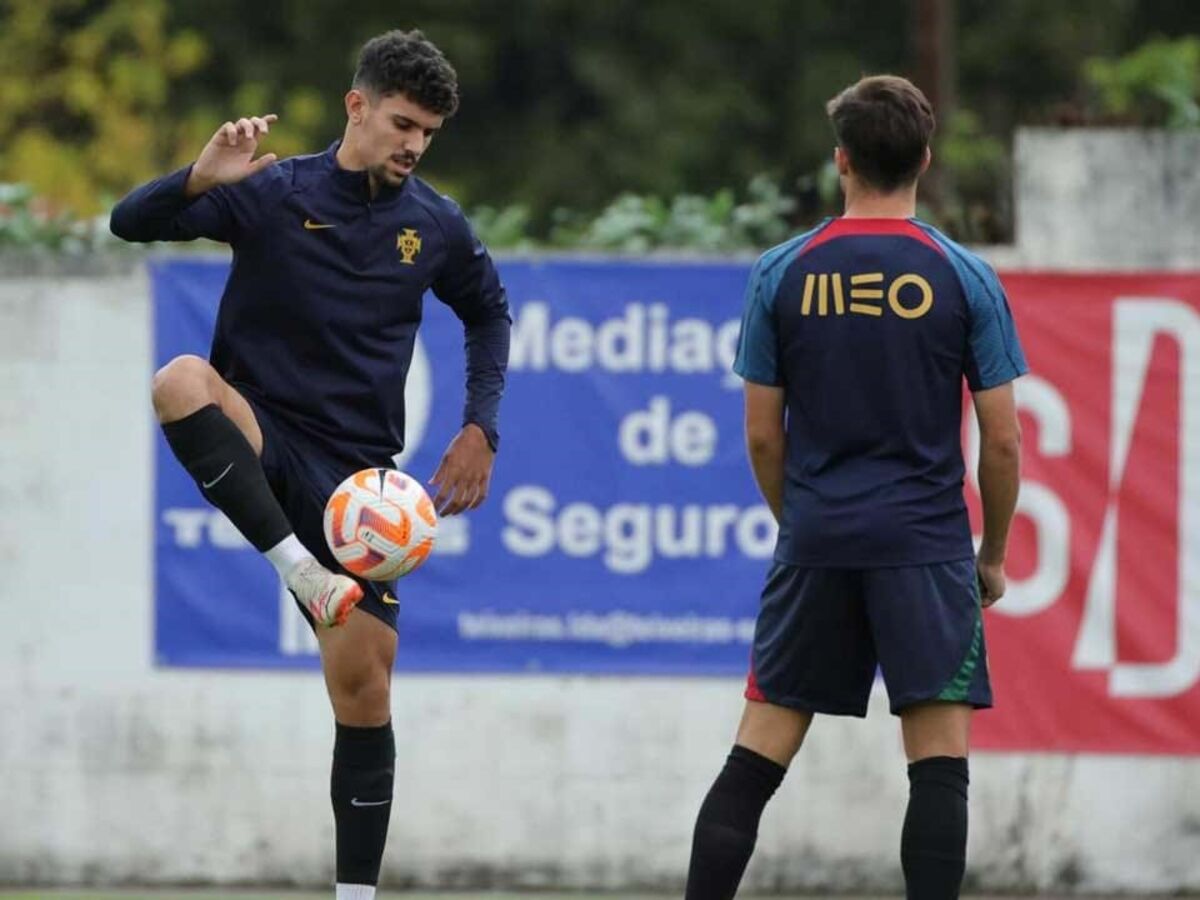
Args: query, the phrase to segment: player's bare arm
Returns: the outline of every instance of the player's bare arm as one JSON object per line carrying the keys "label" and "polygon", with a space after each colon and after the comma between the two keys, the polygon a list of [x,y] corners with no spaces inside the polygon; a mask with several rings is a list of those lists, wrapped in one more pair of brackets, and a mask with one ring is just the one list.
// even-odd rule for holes
{"label": "player's bare arm", "polygon": [[977,558],[983,606],[990,606],[1002,597],[1006,588],[1004,565],[1009,530],[1019,491],[1021,433],[1015,405],[1013,383],[973,393],[980,432],[980,454],[978,475],[983,511],[983,535]]}
{"label": "player's bare arm", "polygon": [[259,172],[276,162],[277,156],[271,152],[255,159],[260,142],[270,132],[270,125],[279,118],[273,113],[262,116],[252,116],[226,122],[218,128],[197,159],[186,182],[185,191],[188,197],[195,197],[216,186],[235,183]]}
{"label": "player's bare arm", "polygon": [[745,384],[745,429],[748,454],[755,481],[777,522],[781,519],[784,487],[784,463],[786,447],[786,433],[784,419],[784,391],[781,387],[759,384],[747,380]]}
{"label": "player's bare arm", "polygon": [[482,429],[469,422],[450,443],[430,481],[439,488],[433,502],[440,515],[454,515],[480,507],[487,496],[495,455]]}

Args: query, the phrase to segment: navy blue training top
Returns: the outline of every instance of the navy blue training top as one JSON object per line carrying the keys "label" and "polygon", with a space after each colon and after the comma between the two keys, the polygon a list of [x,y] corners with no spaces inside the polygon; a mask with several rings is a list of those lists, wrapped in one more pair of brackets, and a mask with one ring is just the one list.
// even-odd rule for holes
{"label": "navy blue training top", "polygon": [[498,444],[497,419],[508,359],[510,316],[505,293],[491,260],[457,205],[412,175],[398,188],[383,186],[372,200],[366,173],[338,167],[335,142],[325,153],[286,159],[236,184],[216,187],[191,200],[183,193],[190,166],[135,189],[112,210],[112,233],[129,241],[213,239],[233,246],[232,268],[221,300],[210,358],[213,367],[231,384],[338,460],[359,467],[388,464],[404,445],[404,389],[426,290],[430,288],[465,324],[468,391],[463,421],[479,424],[494,448]]}
{"label": "navy blue training top", "polygon": [[884,567],[925,564],[970,558],[974,553],[962,489],[964,470],[961,446],[962,382],[975,391],[999,386],[1028,371],[1005,295],[992,268],[927,224],[914,219],[857,219],[837,218],[768,251],[755,264],[749,282],[735,371],[748,381],[785,388],[787,444],[783,514],[776,552],[777,562],[814,567]]}

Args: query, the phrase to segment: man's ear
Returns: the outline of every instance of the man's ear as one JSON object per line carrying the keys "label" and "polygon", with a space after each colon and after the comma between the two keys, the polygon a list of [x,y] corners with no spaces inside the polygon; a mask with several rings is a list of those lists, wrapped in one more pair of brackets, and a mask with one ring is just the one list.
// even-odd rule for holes
{"label": "man's ear", "polygon": [[850,173],[850,163],[848,155],[841,146],[836,146],[834,152],[834,160],[839,176],[848,176]]}
{"label": "man's ear", "polygon": [[348,120],[353,124],[357,125],[361,124],[370,108],[369,99],[364,91],[358,88],[351,88],[345,96],[344,102]]}

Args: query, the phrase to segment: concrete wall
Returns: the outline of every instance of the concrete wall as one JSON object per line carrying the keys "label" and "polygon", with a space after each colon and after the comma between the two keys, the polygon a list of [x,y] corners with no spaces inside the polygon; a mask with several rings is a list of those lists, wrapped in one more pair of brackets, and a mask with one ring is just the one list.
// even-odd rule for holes
{"label": "concrete wall", "polygon": [[[332,723],[318,674],[159,671],[151,659],[151,423],[147,395],[151,358],[148,288],[140,266],[114,258],[76,265],[0,259],[0,679],[0,883],[331,882],[332,824],[326,795]],[[684,875],[694,814],[732,739],[741,701],[737,680],[401,676],[396,682],[397,795],[384,884],[679,888]],[[1200,890],[1200,759],[977,754],[972,765],[971,879],[988,889]],[[994,253],[996,263],[1044,268],[1200,268],[1200,135],[1112,132],[1085,147],[1083,132],[1024,132],[1017,139],[1018,245]],[[878,696],[867,722],[821,719],[766,817],[747,883],[755,888],[894,889],[899,885],[897,847],[907,788],[896,727]]]}
{"label": "concrete wall", "polygon": [[1031,268],[1099,270],[1175,270],[1200,268],[1200,130],[1171,131],[1128,129],[1039,129],[1019,129],[1015,141],[1015,173],[1016,247],[1020,265]]}
{"label": "concrete wall", "polygon": [[[0,643],[0,845],[0,883],[159,883],[192,881],[328,884],[332,877],[332,827],[326,798],[331,721],[318,675],[155,670],[151,657],[151,423],[146,395],[151,363],[147,286],[140,270],[121,274],[0,278],[0,606],[5,612]],[[731,741],[741,702],[737,680],[405,676],[397,679],[394,711],[399,748],[397,798],[385,871],[386,884],[647,887],[678,888],[684,875],[694,814]],[[972,877],[987,888],[1173,889],[1200,888],[1200,760],[979,754],[973,763]],[[895,724],[878,702],[866,723],[821,719],[766,819],[748,883],[758,888],[895,888],[899,883],[897,846],[907,787]]]}

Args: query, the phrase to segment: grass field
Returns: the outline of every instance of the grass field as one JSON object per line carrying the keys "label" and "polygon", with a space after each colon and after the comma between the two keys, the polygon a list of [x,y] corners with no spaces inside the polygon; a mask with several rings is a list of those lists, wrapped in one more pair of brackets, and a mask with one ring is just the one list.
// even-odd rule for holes
{"label": "grass field", "polygon": [[[144,891],[140,890],[83,892],[77,891],[33,890],[0,891],[0,898],[7,900],[330,900],[332,892],[244,891],[225,892],[206,890],[182,891]],[[534,892],[512,893],[439,893],[392,891],[384,890],[378,900],[393,898],[397,900],[518,900],[522,898],[537,900],[666,900],[674,895],[643,895],[600,893],[548,893]],[[1069,898],[1035,897],[1026,894],[1019,898],[1006,898],[993,895],[968,895],[980,900],[1067,900]],[[895,900],[895,898],[842,896],[839,900]],[[774,900],[811,900],[812,894],[804,898],[769,895]],[[1075,895],[1068,900],[1089,900]],[[1091,900],[1103,900],[1094,896]],[[1179,895],[1171,895],[1179,900]]]}
{"label": "grass field", "polygon": [[[92,892],[64,892],[37,890],[15,892],[0,891],[0,898],[7,900],[331,900],[333,892],[227,892],[193,891],[148,892],[139,890]],[[538,892],[522,893],[412,893],[401,891],[382,891],[378,900],[393,898],[397,900],[679,900],[675,895],[639,895],[604,893],[584,893],[550,894]],[[1103,898],[1034,896],[1004,897],[993,895],[963,895],[977,900],[1103,900]],[[838,900],[898,900],[897,895],[868,897],[860,896],[838,895]],[[781,900],[812,900],[816,895],[791,896],[775,895],[745,895]]]}

